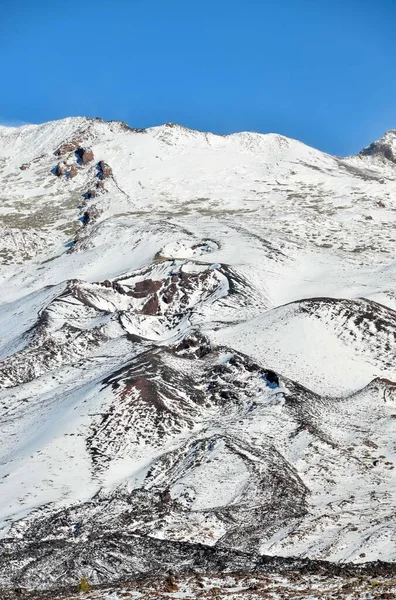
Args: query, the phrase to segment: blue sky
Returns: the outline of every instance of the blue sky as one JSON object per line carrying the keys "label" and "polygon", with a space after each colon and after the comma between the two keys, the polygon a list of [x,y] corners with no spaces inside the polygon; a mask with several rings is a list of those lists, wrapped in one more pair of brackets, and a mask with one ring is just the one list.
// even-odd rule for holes
{"label": "blue sky", "polygon": [[153,0],[51,0],[3,0],[1,4],[0,35],[1,82],[0,119],[3,123],[28,122],[36,123],[72,115],[84,115],[125,120],[132,126],[141,127],[173,121],[195,128],[223,133],[244,130],[282,133],[329,152],[339,154],[354,153],[390,128],[396,128],[396,0]]}

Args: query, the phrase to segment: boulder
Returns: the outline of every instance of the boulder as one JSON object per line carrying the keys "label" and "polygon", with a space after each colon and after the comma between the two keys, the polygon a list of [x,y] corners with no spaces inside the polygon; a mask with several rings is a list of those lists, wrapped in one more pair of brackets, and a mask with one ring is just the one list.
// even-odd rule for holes
{"label": "boulder", "polygon": [[95,188],[91,188],[87,190],[87,191],[84,195],[85,198],[88,199],[92,199],[96,197],[97,195],[97,191]]}
{"label": "boulder", "polygon": [[170,304],[172,301],[178,289],[176,283],[172,282],[170,285],[166,287],[163,296],[162,294],[162,299],[166,304]]}
{"label": "boulder", "polygon": [[81,218],[81,222],[82,222],[84,226],[88,225],[88,224],[90,221],[90,214],[88,210],[86,210],[83,214]]}
{"label": "boulder", "polygon": [[371,440],[368,439],[363,441],[363,444],[370,448],[377,449],[378,449],[378,445]]}
{"label": "boulder", "polygon": [[161,492],[160,495],[161,502],[164,504],[170,504],[172,503],[172,499],[171,494],[169,488],[167,488],[167,489]]}
{"label": "boulder", "polygon": [[86,164],[94,160],[94,155],[92,150],[82,147],[78,147],[76,150],[76,154],[80,162],[85,165]]}
{"label": "boulder", "polygon": [[176,578],[173,574],[169,574],[165,581],[164,592],[167,593],[174,593],[178,591],[179,587],[177,583]]}
{"label": "boulder", "polygon": [[92,205],[88,210],[87,212],[89,213],[89,217],[91,221],[95,220],[102,214],[102,210],[99,209],[96,205]]}
{"label": "boulder", "polygon": [[31,164],[32,163],[24,163],[19,167],[21,171],[22,170],[26,170],[30,168]]}
{"label": "boulder", "polygon": [[55,168],[54,172],[57,177],[60,177],[66,174],[68,167],[65,162],[61,161],[63,162],[59,162]]}
{"label": "boulder", "polygon": [[75,164],[73,164],[70,169],[68,176],[70,179],[75,177],[78,173],[79,169],[78,168]]}
{"label": "boulder", "polygon": [[107,178],[112,176],[112,170],[111,168],[105,161],[101,160],[98,164],[99,176],[103,179]]}
{"label": "boulder", "polygon": [[86,226],[90,223],[94,222],[102,213],[102,212],[96,205],[92,205],[88,208],[87,208],[79,219],[82,223],[85,227]]}

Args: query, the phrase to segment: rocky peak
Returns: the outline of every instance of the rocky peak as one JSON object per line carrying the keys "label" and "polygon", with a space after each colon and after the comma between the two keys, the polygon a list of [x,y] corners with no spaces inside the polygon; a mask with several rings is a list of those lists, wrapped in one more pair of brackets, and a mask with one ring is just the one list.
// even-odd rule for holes
{"label": "rocky peak", "polygon": [[396,164],[396,130],[393,129],[386,132],[383,137],[379,140],[372,143],[360,151],[359,155],[364,156],[379,157],[386,160]]}

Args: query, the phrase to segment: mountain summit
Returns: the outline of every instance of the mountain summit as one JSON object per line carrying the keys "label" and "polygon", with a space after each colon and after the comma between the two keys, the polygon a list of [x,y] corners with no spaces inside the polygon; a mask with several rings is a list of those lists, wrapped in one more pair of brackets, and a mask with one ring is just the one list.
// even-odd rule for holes
{"label": "mountain summit", "polygon": [[396,130],[388,130],[381,139],[371,144],[360,152],[360,156],[364,156],[377,157],[381,158],[396,164]]}

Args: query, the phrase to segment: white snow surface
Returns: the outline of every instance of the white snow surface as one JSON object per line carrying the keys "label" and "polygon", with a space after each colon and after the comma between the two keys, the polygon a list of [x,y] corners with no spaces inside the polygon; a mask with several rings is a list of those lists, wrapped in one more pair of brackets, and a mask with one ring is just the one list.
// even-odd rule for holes
{"label": "white snow surface", "polygon": [[[395,457],[396,396],[391,382],[396,380],[394,341],[396,333],[396,164],[374,155],[339,159],[280,135],[248,132],[221,136],[169,124],[136,132],[121,123],[82,118],[71,118],[45,124],[0,129],[1,232],[0,251],[0,384],[0,524],[3,537],[23,536],[24,529],[42,510],[47,514],[120,489],[168,489],[172,501],[185,508],[149,525],[151,537],[213,544],[223,542],[245,549],[244,543],[227,539],[228,526],[219,516],[225,507],[260,506],[259,489],[266,477],[271,480],[276,453],[307,489],[306,514],[291,518],[276,530],[269,526],[255,543],[263,553],[343,560],[396,560],[396,523],[392,508],[396,499],[393,465]],[[102,383],[148,352],[164,352],[198,331],[211,343],[215,358],[165,359],[174,372],[193,379],[206,400],[198,406],[178,381],[158,394],[168,413],[142,401],[148,382],[124,383],[117,389]],[[214,405],[200,375],[210,362],[225,368],[237,352],[278,373],[282,384],[274,395],[256,373],[237,370],[227,384],[234,391],[241,381],[248,391],[236,405]],[[309,396],[313,422],[305,428],[288,406],[289,385],[303,386]],[[94,152],[94,161],[80,165],[73,150],[58,158],[53,154],[60,145],[75,140]],[[57,176],[51,172],[59,161],[79,167],[76,177]],[[113,172],[98,189],[98,160],[108,162]],[[107,433],[100,419],[110,408],[116,434]],[[93,465],[92,440],[98,435],[95,451],[107,458],[98,469]],[[78,219],[94,205],[99,213],[84,227]],[[139,292],[146,281],[163,282],[160,291]],[[383,142],[396,148],[396,132],[388,132]],[[84,201],[83,195],[95,187],[97,196]],[[157,472],[161,467],[169,479],[166,485]],[[258,451],[268,452],[268,463]],[[153,297],[155,308],[145,305]],[[163,375],[154,376],[156,386]]]}

